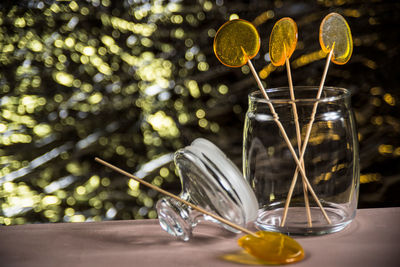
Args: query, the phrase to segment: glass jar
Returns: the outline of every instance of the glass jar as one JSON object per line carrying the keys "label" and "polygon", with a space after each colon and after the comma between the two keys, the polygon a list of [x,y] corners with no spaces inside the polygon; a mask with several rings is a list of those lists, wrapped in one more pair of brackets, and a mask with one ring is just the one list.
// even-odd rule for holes
{"label": "glass jar", "polygon": [[[182,186],[182,191],[179,197],[205,209],[243,227],[257,218],[258,205],[254,194],[251,188],[243,177],[241,172],[225,155],[221,150],[208,140],[199,138],[193,141],[191,145],[177,151],[174,156],[174,161],[178,171]],[[156,207],[160,224],[163,229],[170,234],[186,241],[190,239],[194,227],[202,220],[207,220],[219,223],[228,230],[237,233],[238,231],[216,220],[209,216],[201,214],[184,204],[176,200],[169,197],[163,197],[157,202]]]}
{"label": "glass jar", "polygon": [[[313,87],[295,87],[296,100],[291,102],[289,88],[267,89],[269,101],[265,100],[259,92],[254,92],[249,95],[249,107],[245,117],[243,148],[243,168],[244,176],[254,190],[259,206],[259,214],[255,223],[258,228],[292,234],[323,234],[339,231],[349,224],[355,216],[358,198],[359,182],[359,160],[358,143],[355,122],[350,102],[350,91],[340,88],[325,87],[319,100],[316,100],[317,88]],[[304,155],[304,171],[306,179],[298,172],[298,180],[294,180],[297,165],[271,110],[271,103],[292,145],[299,160],[301,161],[299,144],[304,145],[314,108],[315,114]],[[300,137],[300,142],[298,143],[294,110],[297,109]]]}

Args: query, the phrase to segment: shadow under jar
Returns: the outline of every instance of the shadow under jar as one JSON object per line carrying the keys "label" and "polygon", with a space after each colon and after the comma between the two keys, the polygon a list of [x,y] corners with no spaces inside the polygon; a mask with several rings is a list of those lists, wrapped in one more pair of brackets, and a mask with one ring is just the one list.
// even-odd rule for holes
{"label": "shadow under jar", "polygon": [[[296,100],[291,102],[289,88],[278,88],[266,90],[270,100],[265,100],[260,92],[254,92],[249,95],[249,108],[246,114],[244,129],[243,152],[243,169],[244,175],[254,191],[259,205],[259,214],[255,224],[259,229],[277,231],[291,234],[310,235],[324,234],[339,231],[349,224],[355,216],[357,205],[359,185],[359,156],[357,135],[354,116],[351,107],[350,92],[342,88],[325,87],[319,100],[316,99],[318,87],[295,87]],[[294,185],[286,216],[284,217],[285,204],[287,200],[297,165],[278,125],[271,110],[272,105],[300,161],[299,151],[293,102],[296,106],[301,137],[301,146],[305,141],[306,133],[312,117],[313,109],[316,111],[304,157],[304,170],[308,181],[316,197],[312,196],[310,187],[305,185],[305,181],[302,175],[298,173],[297,181]],[[318,201],[324,208],[319,208]],[[305,205],[308,198],[309,205]]]}

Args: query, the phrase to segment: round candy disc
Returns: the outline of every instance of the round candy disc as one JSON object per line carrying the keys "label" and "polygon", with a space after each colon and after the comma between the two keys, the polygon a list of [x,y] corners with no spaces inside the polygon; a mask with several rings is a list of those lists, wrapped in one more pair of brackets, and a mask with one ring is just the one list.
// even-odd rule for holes
{"label": "round candy disc", "polygon": [[336,13],[329,13],[323,20],[320,26],[319,40],[321,47],[324,52],[329,53],[333,46],[333,53],[331,61],[336,64],[341,65],[347,63],[351,56],[352,55],[353,47],[352,37],[349,25],[344,18],[340,15]]}
{"label": "round candy disc", "polygon": [[263,260],[269,264],[284,264],[296,262],[302,260],[304,257],[304,251],[300,244],[289,236],[280,233],[272,232],[260,231],[256,233],[259,237],[255,237],[250,235],[246,235],[240,238],[238,241],[239,246],[243,247],[248,253],[258,258]]}
{"label": "round candy disc", "polygon": [[274,66],[280,66],[285,64],[286,59],[290,57],[293,53],[296,47],[298,37],[298,32],[296,23],[290,17],[286,17],[279,20],[274,26],[270,35],[269,50],[271,62]]}
{"label": "round candy disc", "polygon": [[260,38],[257,30],[250,22],[240,19],[236,19],[227,22],[221,26],[215,36],[213,48],[216,56],[222,64],[231,67],[240,67],[246,64],[249,60],[257,55],[260,47]]}

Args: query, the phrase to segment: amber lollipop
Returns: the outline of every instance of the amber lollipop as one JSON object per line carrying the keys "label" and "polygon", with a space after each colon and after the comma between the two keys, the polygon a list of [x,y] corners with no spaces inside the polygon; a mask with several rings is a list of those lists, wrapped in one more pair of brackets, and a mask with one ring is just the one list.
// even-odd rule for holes
{"label": "amber lollipop", "polygon": [[329,53],[332,51],[331,59],[326,62],[332,61],[334,64],[342,65],[347,63],[351,57],[353,49],[353,45],[351,31],[349,26],[347,22],[344,17],[337,13],[329,13],[323,20],[320,26],[319,39],[321,47],[324,52]]}
{"label": "amber lollipop", "polygon": [[248,253],[263,261],[263,263],[270,264],[284,264],[298,262],[304,258],[304,251],[300,244],[289,236],[279,233],[263,231],[259,231],[255,233],[249,230],[231,222],[225,219],[189,202],[169,192],[162,189],[139,178],[111,164],[99,158],[95,158],[96,161],[130,178],[152,189],[168,196],[176,200],[181,202],[194,209],[234,228],[247,234],[239,239],[238,242],[239,246],[243,247]]}
{"label": "amber lollipop", "polygon": [[255,27],[250,22],[239,19],[226,22],[219,28],[214,39],[214,51],[218,59],[225,65],[231,67],[240,67],[247,63],[248,64],[261,92],[266,100],[273,116],[274,120],[280,131],[290,151],[292,156],[296,163],[301,175],[306,183],[308,189],[327,220],[329,221],[329,219],[310,184],[307,178],[304,170],[289,139],[283,126],[281,123],[273,105],[269,100],[270,100],[250,59],[254,57],[258,53],[260,46],[260,40],[259,35]]}
{"label": "amber lollipop", "polygon": [[[316,99],[320,99],[330,62],[340,65],[346,64],[352,55],[353,47],[352,37],[350,28],[343,16],[337,13],[329,13],[323,20],[320,25],[319,38],[321,47],[324,52],[329,53],[326,62],[319,88],[317,94]],[[310,136],[318,105],[318,100],[314,104],[310,121],[307,128],[300,155],[300,161],[303,163],[304,156]],[[302,170],[297,166],[292,182],[292,185],[296,183],[298,172]],[[294,188],[291,187],[289,191],[286,206],[290,200]],[[332,222],[326,216],[328,223]]]}
{"label": "amber lollipop", "polygon": [[222,25],[218,31],[215,37],[213,46],[215,54],[221,63],[229,67],[240,67],[248,63],[249,60],[253,58],[258,54],[260,47],[260,38],[257,30],[250,22],[239,19],[231,20]]}
{"label": "amber lollipop", "polygon": [[[271,32],[269,44],[269,51],[271,63],[275,66],[281,66],[286,65],[287,74],[290,93],[290,97],[292,101],[292,110],[295,123],[298,151],[301,151],[301,133],[297,110],[293,85],[291,73],[289,60],[296,48],[298,37],[298,29],[294,20],[288,17],[285,17],[276,22]],[[310,210],[306,183],[303,178],[303,187],[306,210],[308,225],[312,226],[311,214]],[[285,206],[283,218],[280,226],[284,226],[285,221],[287,214],[288,206]],[[301,166],[305,169],[304,162]]]}
{"label": "amber lollipop", "polygon": [[227,22],[220,27],[215,36],[213,46],[214,52],[219,61],[223,64],[229,67],[240,67],[246,64],[248,64],[257,83],[260,90],[266,92],[250,60],[258,54],[260,47],[260,38],[257,29],[248,21],[240,19],[235,19]]}

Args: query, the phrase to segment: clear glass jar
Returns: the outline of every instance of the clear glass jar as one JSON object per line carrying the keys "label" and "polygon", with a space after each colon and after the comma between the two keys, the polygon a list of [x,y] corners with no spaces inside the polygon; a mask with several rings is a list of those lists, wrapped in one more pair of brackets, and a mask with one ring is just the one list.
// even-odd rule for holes
{"label": "clear glass jar", "polygon": [[[259,214],[255,225],[261,229],[293,234],[323,234],[339,231],[351,222],[355,215],[357,205],[359,185],[359,160],[358,143],[355,122],[350,102],[350,91],[340,88],[325,87],[320,100],[315,100],[318,88],[312,87],[295,87],[296,100],[291,102],[289,88],[267,89],[269,101],[265,100],[259,92],[254,92],[249,95],[249,106],[245,119],[243,149],[243,169],[244,175],[256,194],[259,206]],[[304,154],[304,171],[316,198],[313,198],[300,173],[294,185],[288,208],[285,215],[285,207],[297,165],[277,125],[268,103],[272,104],[282,124],[299,159],[299,148],[297,140],[293,102],[296,106],[301,137],[300,144],[304,141],[314,108],[316,113],[309,137],[309,141]],[[319,201],[323,208],[318,207],[316,199]]]}
{"label": "clear glass jar", "polygon": [[[191,145],[179,150],[175,154],[174,159],[182,185],[182,191],[179,197],[222,217],[243,227],[257,218],[258,205],[254,193],[240,171],[225,155],[221,150],[208,140],[199,138],[193,141]],[[163,229],[170,234],[186,241],[190,239],[194,227],[202,220],[207,220],[219,223],[211,217],[202,214],[182,203],[169,197],[164,197],[157,202],[156,207],[160,224]],[[224,227],[233,232],[237,233],[238,231],[224,224],[220,223]]]}

